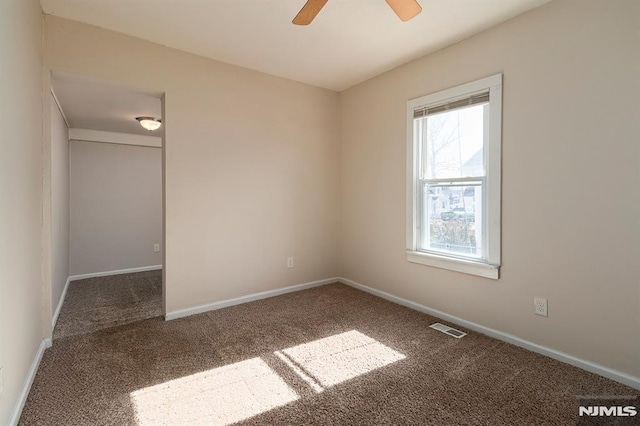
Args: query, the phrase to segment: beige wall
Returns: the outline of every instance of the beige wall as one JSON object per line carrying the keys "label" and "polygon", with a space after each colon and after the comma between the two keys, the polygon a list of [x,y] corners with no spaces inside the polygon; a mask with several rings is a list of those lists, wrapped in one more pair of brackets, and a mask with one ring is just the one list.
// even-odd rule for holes
{"label": "beige wall", "polygon": [[41,314],[42,288],[41,274],[42,162],[42,116],[43,112],[41,75],[42,45],[41,34],[41,10],[37,0],[4,0],[0,6],[0,92],[0,231],[0,365],[3,369],[3,391],[0,401],[0,425],[8,424],[31,364],[42,339]]}
{"label": "beige wall", "polygon": [[68,136],[69,132],[67,126],[55,100],[51,97],[50,101],[51,119],[51,180],[52,194],[51,198],[52,214],[52,251],[52,271],[51,278],[52,294],[51,301],[53,314],[59,305],[66,282],[69,276],[69,231],[69,141]]}
{"label": "beige wall", "polygon": [[[341,250],[342,276],[390,293],[506,333],[640,377],[640,273],[638,268],[640,209],[639,149],[640,3],[636,1],[555,1],[471,38],[379,76],[341,94]],[[504,73],[502,224],[503,267],[498,282],[408,262],[405,253],[406,100],[500,72]],[[533,315],[533,296],[548,297],[549,318]]]}
{"label": "beige wall", "polygon": [[71,140],[69,150],[70,176],[70,212],[71,218],[70,241],[70,276],[158,265],[162,265],[162,252],[153,253],[153,245],[162,243],[162,153],[160,148],[75,141]]}
{"label": "beige wall", "polygon": [[[166,228],[165,233],[166,303],[168,312],[179,309],[333,276],[337,274],[338,208],[338,127],[339,99],[336,93],[210,60],[95,27],[46,15],[45,20],[45,70],[59,70],[113,81],[137,90],[164,92],[166,136],[165,150]],[[295,256],[295,269],[286,269],[286,257]]]}

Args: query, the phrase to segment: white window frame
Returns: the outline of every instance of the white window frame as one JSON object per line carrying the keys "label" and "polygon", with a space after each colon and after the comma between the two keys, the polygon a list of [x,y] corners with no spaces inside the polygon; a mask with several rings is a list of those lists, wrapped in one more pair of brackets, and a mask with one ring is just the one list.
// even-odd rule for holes
{"label": "white window frame", "polygon": [[[502,106],[502,74],[497,74],[432,94],[409,100],[407,104],[407,170],[406,245],[408,261],[421,264],[494,279],[498,279],[501,262],[501,138]],[[417,187],[419,159],[419,142],[414,141],[414,111],[447,103],[489,90],[489,137],[484,142],[483,154],[486,173],[485,181],[486,233],[483,237],[486,242],[486,259],[482,260],[464,259],[444,253],[434,253],[417,250],[418,240],[417,228],[418,220],[418,202]]]}

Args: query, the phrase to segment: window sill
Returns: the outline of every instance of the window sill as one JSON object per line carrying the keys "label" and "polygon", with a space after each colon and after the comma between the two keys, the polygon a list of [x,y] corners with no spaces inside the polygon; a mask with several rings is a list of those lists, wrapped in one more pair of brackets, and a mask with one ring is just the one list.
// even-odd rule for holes
{"label": "window sill", "polygon": [[453,258],[420,252],[412,251],[407,251],[407,260],[410,262],[446,269],[454,271],[493,279],[499,279],[499,266],[467,260]]}

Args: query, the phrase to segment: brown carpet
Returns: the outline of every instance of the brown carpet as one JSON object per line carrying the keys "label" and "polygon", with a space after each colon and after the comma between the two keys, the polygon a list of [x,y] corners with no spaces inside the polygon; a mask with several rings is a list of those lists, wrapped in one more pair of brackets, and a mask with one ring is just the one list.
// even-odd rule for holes
{"label": "brown carpet", "polygon": [[84,279],[70,282],[61,311],[56,324],[53,335],[54,339],[93,332],[102,329],[144,320],[162,315],[162,270],[152,271]]}
{"label": "brown carpet", "polygon": [[334,284],[167,322],[156,318],[58,340],[46,351],[21,418],[20,425],[132,425],[143,426],[237,424],[270,425],[328,424],[333,425],[562,425],[577,424],[578,395],[639,395],[638,391],[568,365],[473,332],[460,340],[427,327],[436,319],[340,284]]}

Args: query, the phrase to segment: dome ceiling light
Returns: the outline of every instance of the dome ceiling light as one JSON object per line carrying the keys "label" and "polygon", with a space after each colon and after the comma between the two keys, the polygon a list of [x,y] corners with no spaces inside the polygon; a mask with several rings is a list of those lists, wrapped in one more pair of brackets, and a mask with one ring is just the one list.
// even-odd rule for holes
{"label": "dome ceiling light", "polygon": [[161,119],[152,117],[136,117],[136,119],[140,124],[142,127],[149,131],[153,131],[156,130],[161,127],[162,123],[161,124]]}

